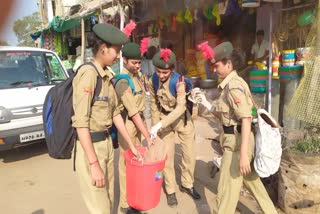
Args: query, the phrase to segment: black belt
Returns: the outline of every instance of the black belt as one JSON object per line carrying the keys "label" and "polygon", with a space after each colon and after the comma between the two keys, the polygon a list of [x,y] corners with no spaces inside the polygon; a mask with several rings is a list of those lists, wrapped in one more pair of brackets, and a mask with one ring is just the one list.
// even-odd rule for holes
{"label": "black belt", "polygon": [[[234,126],[233,125],[231,126],[223,126],[223,130],[225,134],[234,134]],[[237,125],[236,128],[239,134],[240,133],[241,135],[241,125]]]}
{"label": "black belt", "polygon": [[94,132],[90,132],[92,142],[94,143],[97,142],[102,141],[109,137],[111,132],[110,133],[111,129],[108,129],[106,130]]}

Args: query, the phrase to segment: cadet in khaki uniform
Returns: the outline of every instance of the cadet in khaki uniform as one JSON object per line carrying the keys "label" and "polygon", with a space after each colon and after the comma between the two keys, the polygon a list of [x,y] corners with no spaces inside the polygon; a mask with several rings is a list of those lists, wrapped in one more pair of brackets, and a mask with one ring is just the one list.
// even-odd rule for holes
{"label": "cadet in khaki uniform", "polygon": [[236,208],[239,197],[242,184],[244,184],[253,195],[261,207],[264,213],[277,213],[275,208],[254,168],[251,166],[254,149],[254,136],[251,130],[252,111],[253,105],[250,91],[248,86],[244,80],[238,75],[235,69],[238,67],[237,63],[241,61],[238,54],[234,52],[230,42],[225,42],[214,48],[216,55],[215,59],[211,60],[214,65],[216,74],[223,80],[218,86],[220,90],[220,96],[212,105],[208,102],[203,94],[199,93],[196,97],[209,111],[218,113],[221,122],[223,126],[224,133],[220,135],[220,140],[223,151],[223,154],[220,169],[220,177],[218,187],[217,201],[218,209],[218,213],[225,214],[230,214],[235,213]]}
{"label": "cadet in khaki uniform", "polygon": [[[128,42],[127,36],[118,29],[111,25],[103,23],[95,25],[93,28],[95,34],[93,40],[93,52],[94,54],[93,65],[85,65],[80,68],[73,81],[73,101],[74,115],[72,118],[72,125],[76,128],[78,137],[76,151],[76,170],[80,185],[80,189],[82,196],[89,211],[93,214],[111,214],[113,203],[114,175],[113,161],[114,155],[113,146],[109,131],[113,121],[118,130],[124,137],[132,151],[138,158],[141,158],[134,146],[126,130],[121,116],[117,97],[113,87],[110,81],[113,76],[109,71],[104,68],[113,64],[117,60],[122,44]],[[97,83],[98,72],[102,78],[102,84],[101,91],[98,97],[92,97]],[[91,102],[94,98],[94,103]]]}
{"label": "cadet in khaki uniform", "polygon": [[[122,112],[122,116],[123,118],[130,137],[135,146],[142,146],[141,141],[142,134],[150,146],[151,140],[150,135],[145,124],[143,116],[143,112],[146,104],[145,97],[146,92],[144,87],[144,83],[140,80],[139,73],[141,69],[141,57],[140,46],[135,43],[128,43],[123,46],[122,50],[122,54],[124,61],[124,67],[121,73],[128,75],[133,82],[135,91],[133,92],[129,85],[128,80],[124,79],[120,79],[116,84],[115,89],[118,96],[121,102]],[[126,197],[126,169],[124,155],[124,151],[128,149],[128,146],[121,134],[119,134],[118,139],[120,146],[119,169],[120,191],[120,206],[122,211],[126,213],[139,213],[135,210],[133,208],[129,208]]]}
{"label": "cadet in khaki uniform", "polygon": [[175,98],[171,93],[169,88],[170,78],[173,73],[176,60],[175,54],[169,50],[170,55],[166,58],[164,53],[170,49],[165,50],[161,49],[153,58],[153,63],[156,68],[156,72],[152,75],[157,75],[159,80],[159,87],[157,91],[154,91],[152,81],[150,84],[151,99],[152,119],[153,126],[150,132],[152,137],[156,136],[160,129],[160,137],[166,144],[168,148],[168,157],[164,171],[164,179],[167,196],[167,201],[169,206],[176,206],[178,203],[175,194],[175,187],[176,183],[175,178],[174,162],[175,150],[175,133],[177,133],[181,144],[182,152],[181,180],[182,184],[180,187],[181,191],[188,193],[192,198],[197,200],[201,198],[197,191],[193,188],[194,179],[195,157],[195,130],[193,122],[191,118],[190,112],[187,112],[185,119],[186,105],[186,86],[185,82],[177,82],[176,85],[177,96]]}

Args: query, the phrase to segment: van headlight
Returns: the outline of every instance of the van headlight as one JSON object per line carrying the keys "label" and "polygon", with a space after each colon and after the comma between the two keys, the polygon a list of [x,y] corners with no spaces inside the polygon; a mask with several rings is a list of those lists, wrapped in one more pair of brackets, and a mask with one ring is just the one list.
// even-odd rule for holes
{"label": "van headlight", "polygon": [[11,114],[10,110],[9,110],[2,106],[0,106],[0,123],[7,123],[11,121]]}

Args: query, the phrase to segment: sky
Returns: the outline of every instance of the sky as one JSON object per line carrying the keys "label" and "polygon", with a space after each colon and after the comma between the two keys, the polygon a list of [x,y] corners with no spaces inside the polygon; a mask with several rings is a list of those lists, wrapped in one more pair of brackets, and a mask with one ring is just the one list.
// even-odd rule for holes
{"label": "sky", "polygon": [[12,29],[15,20],[20,19],[26,16],[28,16],[35,12],[39,11],[37,4],[37,0],[15,0],[15,3],[12,8],[10,15],[7,19],[6,23],[2,29],[0,33],[0,40],[2,40],[6,41],[11,45],[17,45],[18,43],[16,36]]}

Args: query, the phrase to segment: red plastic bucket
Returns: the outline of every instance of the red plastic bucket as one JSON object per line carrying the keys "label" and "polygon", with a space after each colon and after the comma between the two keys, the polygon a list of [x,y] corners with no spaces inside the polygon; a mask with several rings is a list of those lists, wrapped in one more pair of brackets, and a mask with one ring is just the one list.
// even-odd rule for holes
{"label": "red plastic bucket", "polygon": [[[138,210],[148,210],[153,208],[157,206],[160,200],[161,189],[163,180],[163,170],[165,166],[165,160],[149,163],[144,163],[141,161],[135,160],[133,155],[130,149],[126,150],[124,154],[126,162],[126,177],[127,201],[130,207],[132,207]],[[137,147],[137,150],[143,155],[146,151],[146,147]]]}

